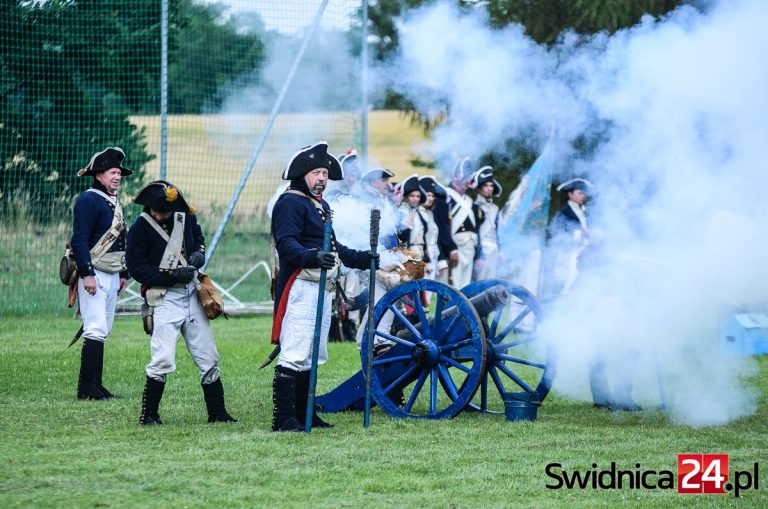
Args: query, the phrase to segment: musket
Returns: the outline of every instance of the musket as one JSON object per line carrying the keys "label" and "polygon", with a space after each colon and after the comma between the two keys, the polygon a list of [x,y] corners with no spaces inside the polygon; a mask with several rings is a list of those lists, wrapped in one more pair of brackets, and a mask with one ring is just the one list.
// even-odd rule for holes
{"label": "musket", "polygon": [[83,334],[84,330],[84,323],[75,334],[73,338],[70,342],[67,348],[68,348],[75,344],[80,338]]}
{"label": "musket", "polygon": [[[371,257],[369,269],[369,297],[367,321],[367,330],[368,340],[366,354],[365,381],[364,427],[367,428],[370,422],[371,390],[372,363],[374,338],[373,329],[373,317],[375,301],[375,259]],[[380,209],[372,209],[370,215],[370,243],[371,255],[377,251],[378,245],[380,214]]]}
{"label": "musket", "polygon": [[[314,415],[314,405],[317,377],[317,371],[319,359],[320,339],[323,319],[324,317],[324,304],[326,289],[327,269],[321,269],[320,276],[314,333],[311,354],[312,352],[310,375],[306,409],[305,428],[305,433],[310,433],[312,428],[312,423]],[[332,218],[330,214],[325,223],[323,249],[327,252],[331,250],[330,242],[332,227]]]}

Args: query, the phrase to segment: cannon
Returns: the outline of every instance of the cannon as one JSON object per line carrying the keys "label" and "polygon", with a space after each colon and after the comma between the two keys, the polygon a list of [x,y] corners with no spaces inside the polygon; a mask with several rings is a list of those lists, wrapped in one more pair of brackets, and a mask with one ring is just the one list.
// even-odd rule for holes
{"label": "cannon", "polygon": [[[523,287],[501,280],[485,280],[472,283],[460,291],[436,281],[418,280],[401,284],[389,290],[374,307],[374,337],[364,336],[361,359],[362,366],[366,366],[367,342],[373,341],[377,351],[372,362],[371,393],[374,402],[390,416],[435,419],[452,418],[463,410],[496,413],[504,410],[505,401],[512,393],[539,405],[550,390],[553,373],[544,342],[537,335],[537,325],[541,318],[541,306],[535,296]],[[315,399],[319,410],[328,413],[363,408],[365,380],[362,369],[333,390]],[[425,306],[422,297],[426,292],[433,295],[431,306]]]}

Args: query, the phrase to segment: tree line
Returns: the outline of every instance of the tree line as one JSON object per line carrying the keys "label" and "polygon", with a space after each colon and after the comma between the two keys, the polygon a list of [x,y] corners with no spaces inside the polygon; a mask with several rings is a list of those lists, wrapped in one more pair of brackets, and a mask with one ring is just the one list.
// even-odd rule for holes
{"label": "tree line", "polygon": [[[147,152],[144,132],[130,121],[130,115],[160,113],[161,2],[154,0],[49,0],[45,1],[11,0],[0,2],[0,186],[0,219],[8,220],[20,214],[44,223],[56,220],[70,205],[72,199],[91,183],[77,179],[76,172],[95,152],[111,145],[121,146],[138,175],[127,182],[128,191],[140,182],[144,165],[155,156]],[[169,113],[196,113],[215,110],[222,100],[221,90],[244,73],[257,69],[264,57],[262,36],[238,30],[233,19],[223,19],[221,6],[186,0],[169,0],[169,89],[174,90],[169,99]]]}

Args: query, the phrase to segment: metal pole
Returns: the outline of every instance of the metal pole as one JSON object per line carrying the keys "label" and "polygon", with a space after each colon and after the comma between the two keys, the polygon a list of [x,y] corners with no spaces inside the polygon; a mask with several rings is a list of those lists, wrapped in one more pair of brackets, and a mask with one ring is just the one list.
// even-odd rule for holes
{"label": "metal pole", "polygon": [[[321,331],[324,317],[324,304],[326,288],[327,269],[321,269],[320,276],[318,298],[316,312],[314,336],[313,335],[311,366],[305,420],[305,433],[310,433],[312,428],[312,422],[314,415],[314,403],[316,387]],[[332,220],[329,216],[325,224],[323,248],[326,252],[330,251],[330,242],[332,227]]]}
{"label": "metal pole", "polygon": [[265,126],[260,136],[249,160],[244,169],[239,182],[210,244],[206,250],[206,263],[200,270],[204,270],[215,252],[220,239],[251,173],[275,120],[290,85],[292,81],[310,40],[314,34],[329,0],[323,0],[315,16],[312,24],[307,32],[269,115]]}
{"label": "metal pole", "polygon": [[361,159],[364,163],[367,169],[368,153],[368,40],[368,0],[363,0],[362,10],[361,53],[361,75],[362,97],[361,128]]}
{"label": "metal pole", "polygon": [[162,0],[161,5],[161,74],[160,85],[161,115],[160,120],[161,124],[160,133],[161,138],[160,143],[160,179],[167,180],[167,117],[168,99],[167,95],[168,89],[168,0]]}

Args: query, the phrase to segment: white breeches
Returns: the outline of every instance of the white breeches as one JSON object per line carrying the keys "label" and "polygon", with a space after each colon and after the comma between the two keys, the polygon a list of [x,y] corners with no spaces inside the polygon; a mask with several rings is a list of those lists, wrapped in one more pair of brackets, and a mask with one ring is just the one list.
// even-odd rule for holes
{"label": "white breeches", "polygon": [[[296,279],[290,289],[285,313],[282,323],[280,338],[281,350],[276,364],[297,371],[307,371],[311,369],[312,347],[315,328],[319,289],[318,283],[300,279]],[[327,360],[327,343],[331,320],[333,293],[325,291],[318,357],[318,365],[324,364]]]}
{"label": "white breeches", "polygon": [[219,356],[209,321],[202,307],[193,283],[186,285],[169,288],[161,305],[155,307],[153,316],[154,328],[150,341],[151,361],[146,367],[147,376],[164,382],[166,375],[177,370],[175,361],[177,338],[180,332],[183,336],[188,350],[192,359],[199,371],[201,384],[214,383],[219,377]]}
{"label": "white breeches", "polygon": [[[391,333],[391,330],[395,315],[391,311],[387,311],[382,317],[378,325],[375,326],[376,330],[389,334]],[[363,337],[367,330],[368,322],[368,313],[374,310],[368,309],[364,314],[356,335],[356,340],[358,348],[362,348]],[[375,287],[374,300],[374,307],[377,303],[383,297],[387,290],[376,281]],[[391,343],[391,342],[378,336],[375,336],[374,341],[374,346]]]}
{"label": "white breeches", "polygon": [[120,282],[119,273],[107,273],[95,269],[95,277],[97,288],[96,293],[92,295],[85,291],[83,279],[78,280],[78,294],[79,308],[84,327],[83,337],[101,342],[105,342],[113,324]]}
{"label": "white breeches", "polygon": [[454,240],[458,246],[459,260],[457,266],[452,269],[452,273],[453,287],[457,289],[461,289],[470,283],[471,281],[477,242],[477,234],[470,232],[459,232],[454,235]]}

